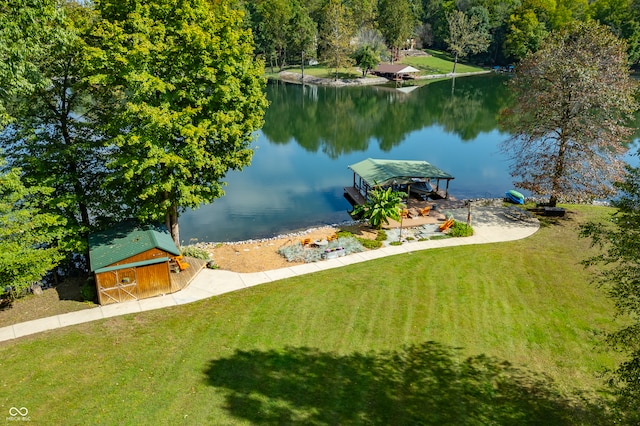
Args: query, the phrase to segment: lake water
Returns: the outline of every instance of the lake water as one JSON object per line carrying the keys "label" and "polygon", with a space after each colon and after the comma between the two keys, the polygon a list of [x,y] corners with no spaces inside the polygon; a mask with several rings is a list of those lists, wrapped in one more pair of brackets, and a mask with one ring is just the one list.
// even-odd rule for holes
{"label": "lake water", "polygon": [[506,158],[498,149],[498,144],[509,136],[497,130],[497,114],[507,101],[505,77],[491,75],[456,79],[454,93],[450,81],[441,81],[413,88],[377,87],[320,87],[283,84],[269,84],[266,90],[270,105],[265,116],[265,124],[253,144],[255,151],[252,164],[242,171],[227,174],[226,196],[196,210],[183,213],[180,218],[181,238],[184,244],[200,241],[219,242],[264,238],[319,225],[340,223],[349,220],[350,203],[344,198],[343,188],[353,184],[353,173],[347,166],[368,158],[424,160],[454,176],[449,188],[450,195],[459,199],[503,196],[505,191],[513,188]]}

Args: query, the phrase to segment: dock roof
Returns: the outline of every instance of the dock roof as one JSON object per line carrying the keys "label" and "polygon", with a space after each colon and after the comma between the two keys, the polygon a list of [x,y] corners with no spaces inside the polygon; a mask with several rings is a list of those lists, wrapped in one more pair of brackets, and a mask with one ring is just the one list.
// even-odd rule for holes
{"label": "dock roof", "polygon": [[395,64],[379,64],[374,71],[378,73],[393,74],[397,74],[416,73],[421,71],[409,65]]}
{"label": "dock roof", "polygon": [[420,180],[439,179],[443,179],[450,180],[455,178],[451,175],[425,161],[415,160],[395,160],[373,159],[369,158],[358,163],[349,166],[349,168],[367,182],[371,187],[382,186],[386,186],[394,184],[410,184]]}

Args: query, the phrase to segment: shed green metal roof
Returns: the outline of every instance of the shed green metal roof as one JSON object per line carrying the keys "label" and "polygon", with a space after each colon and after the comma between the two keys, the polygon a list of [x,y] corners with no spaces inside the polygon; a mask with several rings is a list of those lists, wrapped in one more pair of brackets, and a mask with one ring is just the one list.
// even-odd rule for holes
{"label": "shed green metal roof", "polygon": [[454,179],[453,176],[436,167],[425,161],[415,160],[395,160],[373,159],[369,158],[358,163],[349,166],[349,168],[367,182],[371,187],[382,186],[386,186],[394,184],[409,184],[413,183],[417,180],[440,179]]}
{"label": "shed green metal roof", "polygon": [[126,222],[104,231],[95,233],[89,235],[89,250],[91,271],[95,271],[151,249],[156,248],[175,255],[181,255],[179,250],[165,227],[161,225],[141,225],[130,222]]}

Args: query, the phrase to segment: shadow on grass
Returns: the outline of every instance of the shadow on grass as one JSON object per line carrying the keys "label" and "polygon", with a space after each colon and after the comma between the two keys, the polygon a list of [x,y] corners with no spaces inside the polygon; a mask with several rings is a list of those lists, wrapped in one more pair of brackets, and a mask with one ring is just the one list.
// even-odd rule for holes
{"label": "shadow on grass", "polygon": [[231,416],[259,424],[365,424],[388,425],[484,425],[488,424],[517,425],[610,424],[603,408],[576,395],[563,396],[549,378],[513,367],[509,363],[481,355],[460,360],[458,351],[432,341],[395,351],[342,355],[310,348],[289,348],[267,351],[238,351],[231,357],[211,361],[205,372],[207,383],[225,392],[227,410]]}

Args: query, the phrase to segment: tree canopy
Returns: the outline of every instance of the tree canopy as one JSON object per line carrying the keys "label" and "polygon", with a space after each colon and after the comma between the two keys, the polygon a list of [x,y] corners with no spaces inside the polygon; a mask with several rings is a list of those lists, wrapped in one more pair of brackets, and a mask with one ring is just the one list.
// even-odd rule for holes
{"label": "tree canopy", "polygon": [[[350,24],[354,32],[376,29],[384,34],[387,47],[393,60],[398,59],[407,41],[412,38],[418,48],[427,47],[444,50],[449,46],[447,40],[451,40],[450,24],[447,18],[457,11],[478,20],[477,30],[488,38],[488,48],[477,52],[469,51],[469,59],[476,62],[505,65],[522,59],[528,52],[537,50],[543,37],[549,32],[560,30],[575,21],[584,22],[594,20],[609,27],[616,36],[627,40],[629,47],[629,60],[635,65],[640,59],[640,9],[633,0],[468,0],[464,1],[444,0],[341,0],[323,0],[284,2],[280,0],[237,0],[249,13],[246,18],[256,37],[259,52],[280,65],[291,60],[296,61],[295,54],[290,56],[290,40],[285,41],[286,49],[275,50],[274,46],[283,44],[283,40],[297,37],[289,28],[296,22],[280,18],[301,3],[312,21],[321,29],[325,18],[323,11],[328,5],[339,3],[350,16]],[[266,20],[262,8],[280,5],[280,11],[270,20]],[[317,56],[307,51],[308,56],[323,58],[324,44],[317,43]],[[276,58],[277,54],[283,53],[285,58]]]}
{"label": "tree canopy", "polygon": [[250,163],[253,152],[249,145],[257,129],[261,127],[267,103],[264,94],[263,63],[254,59],[252,32],[242,27],[242,14],[229,8],[226,1],[211,3],[205,0],[157,0],[153,2],[121,0],[99,1],[95,2],[101,15],[93,34],[95,48],[101,51],[95,66],[99,71],[94,80],[118,100],[116,106],[110,113],[110,143],[115,149],[107,164],[109,188],[123,195],[126,207],[137,217],[144,220],[164,220],[175,241],[179,244],[178,216],[185,208],[196,208],[223,195],[223,179],[229,170],[239,170]]}
{"label": "tree canopy", "polygon": [[560,200],[583,201],[607,197],[615,193],[612,183],[623,178],[624,163],[621,157],[626,150],[625,144],[632,131],[626,124],[637,109],[635,98],[637,84],[630,78],[625,43],[599,23],[574,23],[565,30],[554,32],[545,40],[541,49],[526,56],[518,66],[511,85],[515,99],[514,106],[501,112],[501,122],[513,136],[502,145],[511,158],[511,173],[517,180],[515,185],[541,196],[548,196],[550,205],[554,205]]}
{"label": "tree canopy", "polygon": [[449,37],[445,40],[454,57],[454,64],[452,73],[455,74],[458,59],[466,56],[471,53],[478,53],[484,51],[489,47],[490,39],[488,33],[482,28],[480,20],[475,16],[468,16],[464,13],[460,11],[454,11],[447,15],[447,20],[449,27]]}
{"label": "tree canopy", "polygon": [[582,227],[580,236],[590,238],[593,244],[600,249],[599,253],[583,262],[587,266],[599,265],[603,267],[596,275],[597,283],[603,288],[614,303],[618,315],[622,315],[626,320],[619,328],[606,334],[606,340],[613,347],[626,355],[626,359],[614,370],[610,372],[610,381],[619,397],[619,404],[627,419],[626,424],[637,424],[640,420],[640,410],[637,403],[640,398],[640,319],[640,259],[638,255],[640,251],[640,169],[628,167],[625,181],[615,184],[621,193],[620,197],[611,201],[612,205],[616,210],[605,223],[588,223]]}
{"label": "tree canopy", "polygon": [[[63,254],[56,242],[61,240],[65,223],[63,218],[54,214],[41,211],[39,205],[48,198],[52,191],[52,188],[36,187],[26,187],[21,180],[21,171],[15,167],[0,173],[0,295],[10,290],[18,293],[40,280],[63,259]],[[4,168],[6,164],[4,160],[0,160],[0,168]]]}
{"label": "tree canopy", "polygon": [[351,40],[355,32],[355,27],[351,19],[350,11],[342,4],[340,0],[329,0],[323,10],[323,20],[320,33],[321,43],[323,50],[323,57],[329,67],[335,69],[335,78],[337,81],[339,69],[351,66],[353,62],[351,55],[353,51],[351,44]]}

